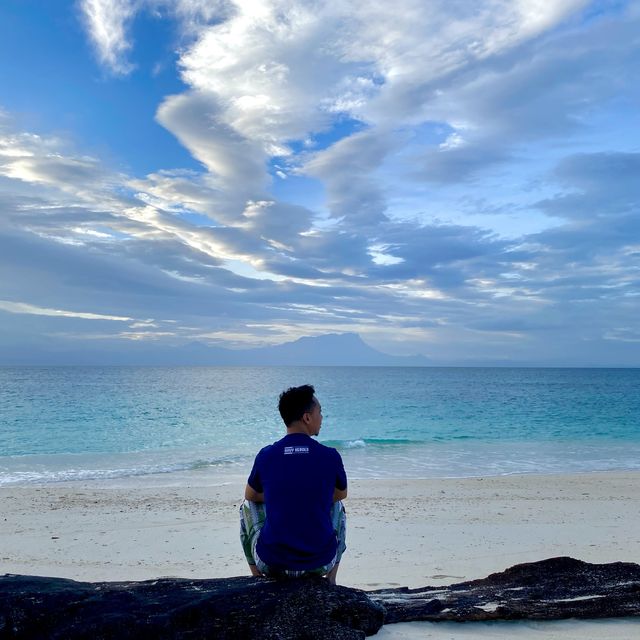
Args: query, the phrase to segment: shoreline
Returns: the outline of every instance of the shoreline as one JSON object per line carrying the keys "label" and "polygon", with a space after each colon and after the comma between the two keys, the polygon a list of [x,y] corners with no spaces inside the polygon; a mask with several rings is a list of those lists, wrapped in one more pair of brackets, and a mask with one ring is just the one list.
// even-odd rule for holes
{"label": "shoreline", "polygon": [[[348,521],[347,549],[338,576],[338,583],[367,590],[397,586],[439,586],[483,577],[519,563],[566,555],[590,562],[637,561],[640,547],[640,517],[636,497],[640,471],[609,471],[572,474],[524,474],[463,478],[351,480],[346,505]],[[0,539],[0,574],[9,573],[56,576],[88,581],[141,580],[162,577],[210,578],[248,575],[238,538],[238,509],[244,487],[244,477],[197,473],[180,484],[163,484],[140,477],[107,481],[57,483],[45,485],[0,488]],[[425,635],[426,622],[385,627],[377,637],[459,637],[455,635]],[[640,621],[629,621],[620,628],[631,625],[633,637],[640,637]],[[574,623],[582,629],[580,637],[592,638],[581,626],[591,624],[602,633],[602,623]],[[574,637],[563,632],[560,636],[534,635],[530,637]],[[498,637],[495,627],[488,635],[479,637]],[[525,632],[518,626],[518,638]],[[446,629],[438,623],[439,634]],[[622,640],[619,629],[614,634]]]}
{"label": "shoreline", "polygon": [[[243,463],[234,463],[233,468],[195,464],[168,470],[141,471],[133,470],[127,474],[121,469],[72,469],[68,471],[25,471],[1,466],[4,459],[0,457],[0,489],[41,488],[61,486],[102,487],[151,486],[155,487],[198,486],[207,486],[245,480],[251,469],[253,457],[247,457]],[[353,469],[353,461],[347,458],[345,463],[350,481],[356,482],[399,481],[428,481],[471,480],[481,478],[571,476],[601,474],[640,473],[640,463],[632,465],[589,467],[578,466],[566,469],[546,468],[535,466],[529,469],[517,469],[508,471],[486,470],[480,469],[470,472],[444,474],[429,472],[422,474],[391,467],[383,475],[369,468],[363,474],[361,469]],[[21,479],[3,479],[2,473],[25,476]],[[7,456],[13,463],[22,456]],[[81,456],[85,454],[59,454],[63,456]],[[347,454],[343,451],[343,461]]]}

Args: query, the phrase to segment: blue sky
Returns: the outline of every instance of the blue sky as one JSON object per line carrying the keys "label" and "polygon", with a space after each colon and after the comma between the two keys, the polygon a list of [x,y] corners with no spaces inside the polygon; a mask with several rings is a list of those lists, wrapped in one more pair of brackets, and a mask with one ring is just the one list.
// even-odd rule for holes
{"label": "blue sky", "polygon": [[28,354],[98,349],[126,350],[132,343],[175,347],[195,341],[234,348],[277,344],[305,336],[354,331],[375,348],[393,354],[423,354],[437,364],[491,363],[638,366],[640,362],[640,116],[640,10],[636,3],[576,0],[488,0],[471,3],[403,0],[394,3],[194,0],[5,0],[0,9],[0,351]]}

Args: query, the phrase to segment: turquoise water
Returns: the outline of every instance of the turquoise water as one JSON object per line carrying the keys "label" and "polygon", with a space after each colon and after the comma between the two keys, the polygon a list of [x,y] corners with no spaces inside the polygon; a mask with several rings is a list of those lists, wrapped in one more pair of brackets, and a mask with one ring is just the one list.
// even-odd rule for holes
{"label": "turquoise water", "polygon": [[246,474],[256,451],[285,432],[276,408],[279,391],[293,384],[312,383],[323,406],[324,422],[319,439],[341,450],[350,477],[432,477],[564,472],[640,468],[640,369],[581,369],[285,367],[182,367],[160,368],[113,367],[0,368],[0,484],[19,484],[77,479],[94,479],[189,472]]}

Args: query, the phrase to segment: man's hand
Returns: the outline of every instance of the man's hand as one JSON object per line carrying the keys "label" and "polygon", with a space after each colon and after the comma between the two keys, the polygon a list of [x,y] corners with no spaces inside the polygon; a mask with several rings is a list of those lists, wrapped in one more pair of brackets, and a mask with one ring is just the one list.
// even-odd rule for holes
{"label": "man's hand", "polygon": [[245,489],[245,499],[253,502],[260,503],[264,503],[264,493],[259,493],[254,490],[248,483]]}
{"label": "man's hand", "polygon": [[333,501],[334,503],[341,500],[345,499],[347,496],[347,489],[342,490],[335,488],[334,490]]}

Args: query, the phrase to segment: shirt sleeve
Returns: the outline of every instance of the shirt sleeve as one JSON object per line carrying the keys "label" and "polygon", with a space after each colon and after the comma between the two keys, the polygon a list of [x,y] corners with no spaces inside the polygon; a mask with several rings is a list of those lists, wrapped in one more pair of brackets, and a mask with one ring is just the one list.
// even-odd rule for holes
{"label": "shirt sleeve", "polygon": [[263,493],[263,487],[262,482],[259,471],[259,461],[260,455],[258,454],[254,461],[253,467],[249,476],[248,480],[248,484],[258,493]]}
{"label": "shirt sleeve", "polygon": [[347,487],[347,478],[346,474],[340,454],[336,450],[336,476],[335,487],[339,490],[344,491]]}

